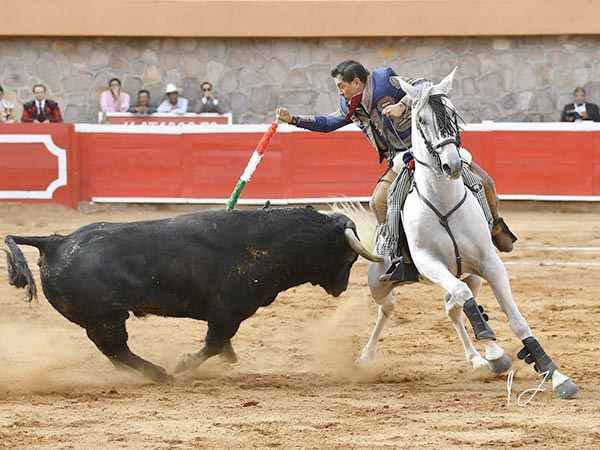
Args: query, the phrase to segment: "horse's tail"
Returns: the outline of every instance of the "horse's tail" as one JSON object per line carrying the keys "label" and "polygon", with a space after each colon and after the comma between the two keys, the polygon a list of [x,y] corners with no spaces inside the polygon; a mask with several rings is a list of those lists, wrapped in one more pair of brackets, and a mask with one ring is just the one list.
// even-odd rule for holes
{"label": "horse's tail", "polygon": [[26,292],[28,303],[37,298],[37,288],[32,274],[25,257],[18,246],[18,244],[35,246],[42,251],[51,237],[30,237],[6,236],[5,241],[8,249],[3,249],[7,256],[7,263],[9,278],[9,284],[18,288],[26,288]]}
{"label": "horse's tail", "polygon": [[375,216],[371,212],[364,208],[360,202],[342,201],[331,205],[331,209],[335,212],[341,213],[349,217],[355,224],[357,228],[357,232],[359,239],[366,249],[372,252],[374,251],[377,231],[377,222]]}

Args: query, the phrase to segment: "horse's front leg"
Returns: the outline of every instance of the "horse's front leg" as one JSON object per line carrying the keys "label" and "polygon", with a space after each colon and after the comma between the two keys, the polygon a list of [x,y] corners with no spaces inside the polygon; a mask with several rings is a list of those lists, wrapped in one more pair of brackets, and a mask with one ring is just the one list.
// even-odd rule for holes
{"label": "horse's front leg", "polygon": [[[486,348],[486,358],[483,358],[474,346],[466,330],[462,315],[463,311],[456,301],[452,301],[452,296],[447,292],[444,297],[447,314],[453,325],[464,348],[466,358],[476,372],[481,373],[485,373],[489,370],[496,374],[502,373],[509,369],[512,363],[509,357],[505,354],[504,350],[495,343],[495,341],[487,339],[483,341]],[[477,296],[482,283],[482,279],[475,275],[470,275],[465,280],[474,298]]]}
{"label": "horse's front leg", "polygon": [[553,390],[560,398],[565,399],[572,397],[579,392],[579,388],[565,375],[558,371],[557,366],[534,337],[527,322],[519,310],[513,297],[507,272],[499,257],[496,253],[491,253],[489,258],[482,266],[482,275],[489,283],[499,304],[509,320],[509,325],[513,331],[523,343],[524,347],[516,356],[528,363],[534,363],[535,370],[539,373],[549,372],[547,377],[551,375]]}
{"label": "horse's front leg", "polygon": [[374,359],[377,349],[377,344],[385,324],[393,312],[395,305],[395,291],[391,283],[380,283],[379,278],[387,269],[390,263],[388,257],[383,263],[369,263],[368,282],[372,298],[379,306],[378,317],[376,323],[369,340],[355,363],[356,366],[361,367],[366,365]]}
{"label": "horse's front leg", "polygon": [[[414,261],[422,275],[440,286],[451,295],[446,304],[447,311],[451,312],[458,308],[465,312],[474,331],[476,339],[482,341],[486,347],[486,356],[493,360],[503,357],[504,352],[495,342],[496,336],[488,324],[486,318],[479,307],[468,284],[455,277],[449,270],[446,264],[438,258],[428,252],[418,248],[413,251],[413,257]],[[459,323],[463,320],[460,314],[452,313],[450,319]],[[456,328],[459,333],[459,337],[464,336],[462,330],[460,331]]]}

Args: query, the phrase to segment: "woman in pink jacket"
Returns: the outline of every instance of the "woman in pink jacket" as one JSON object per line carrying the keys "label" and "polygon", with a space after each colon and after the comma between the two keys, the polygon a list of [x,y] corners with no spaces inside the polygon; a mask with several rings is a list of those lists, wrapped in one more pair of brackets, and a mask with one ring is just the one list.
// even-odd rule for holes
{"label": "woman in pink jacket", "polygon": [[121,84],[120,80],[116,78],[112,78],[109,82],[109,90],[103,91],[100,100],[101,110],[104,112],[127,112],[130,105],[130,96],[126,93],[121,91]]}

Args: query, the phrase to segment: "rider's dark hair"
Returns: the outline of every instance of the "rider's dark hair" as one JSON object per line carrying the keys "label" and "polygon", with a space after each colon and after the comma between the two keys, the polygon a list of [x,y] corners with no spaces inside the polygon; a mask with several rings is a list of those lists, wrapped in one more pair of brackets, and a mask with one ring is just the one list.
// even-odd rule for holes
{"label": "rider's dark hair", "polygon": [[362,82],[366,82],[369,71],[361,64],[353,60],[347,60],[338,64],[331,72],[331,76],[335,79],[338,75],[342,76],[343,81],[350,82],[356,78],[359,78]]}
{"label": "rider's dark hair", "polygon": [[585,96],[586,92],[585,89],[582,87],[576,87],[576,88],[573,93],[575,95],[580,92],[584,94]]}

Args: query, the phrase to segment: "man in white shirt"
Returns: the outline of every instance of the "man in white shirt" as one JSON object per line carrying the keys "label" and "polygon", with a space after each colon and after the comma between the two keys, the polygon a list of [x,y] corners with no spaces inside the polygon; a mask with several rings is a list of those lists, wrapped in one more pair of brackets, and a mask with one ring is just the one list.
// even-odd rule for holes
{"label": "man in white shirt", "polygon": [[185,98],[179,96],[180,90],[174,84],[170,83],[166,86],[166,91],[167,98],[158,106],[157,111],[159,113],[167,113],[183,115],[183,114],[187,113],[188,105],[188,100]]}

